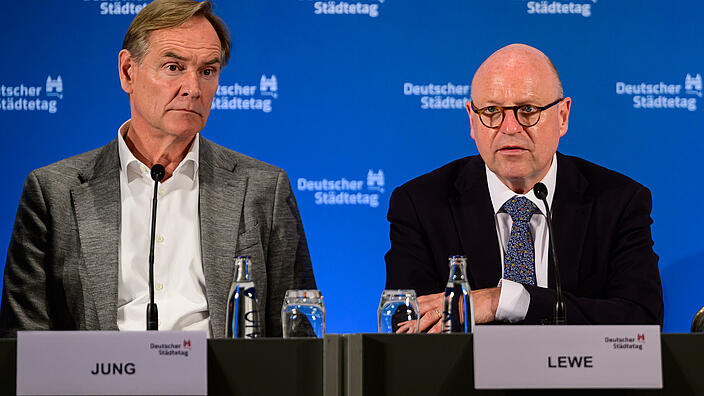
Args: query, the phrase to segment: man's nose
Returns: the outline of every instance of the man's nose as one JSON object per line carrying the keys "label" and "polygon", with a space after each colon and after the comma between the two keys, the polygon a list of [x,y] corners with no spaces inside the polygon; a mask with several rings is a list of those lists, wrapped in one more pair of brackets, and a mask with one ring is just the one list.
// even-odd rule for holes
{"label": "man's nose", "polygon": [[201,96],[200,81],[199,76],[197,71],[193,71],[184,74],[181,90],[181,96],[189,96],[194,98],[198,98]]}
{"label": "man's nose", "polygon": [[501,126],[499,130],[501,133],[508,134],[512,134],[517,133],[523,130],[523,127],[519,124],[513,111],[508,109],[504,112],[504,119]]}

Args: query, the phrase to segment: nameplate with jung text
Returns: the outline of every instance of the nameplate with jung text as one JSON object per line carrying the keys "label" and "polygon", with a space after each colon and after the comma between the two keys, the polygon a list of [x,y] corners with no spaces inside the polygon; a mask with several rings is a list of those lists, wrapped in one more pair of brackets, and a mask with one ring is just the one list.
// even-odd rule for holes
{"label": "nameplate with jung text", "polygon": [[20,331],[17,337],[17,395],[133,395],[137,394],[170,395],[207,395],[207,348],[205,332],[168,331],[161,332],[151,331],[129,332],[107,331]]}

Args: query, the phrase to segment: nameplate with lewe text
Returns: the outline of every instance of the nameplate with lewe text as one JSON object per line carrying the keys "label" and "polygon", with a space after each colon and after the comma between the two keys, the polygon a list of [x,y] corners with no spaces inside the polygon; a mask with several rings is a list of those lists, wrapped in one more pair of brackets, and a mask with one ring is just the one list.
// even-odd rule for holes
{"label": "nameplate with lewe text", "polygon": [[125,332],[109,331],[20,331],[17,337],[17,395],[207,395],[207,345],[205,332],[168,331],[161,332],[153,331]]}
{"label": "nameplate with lewe text", "polygon": [[559,388],[648,388],[659,389],[663,388],[660,327],[656,325],[602,325],[598,326],[566,325],[562,326],[476,326],[473,340],[475,389],[512,389],[525,388],[536,389]]}

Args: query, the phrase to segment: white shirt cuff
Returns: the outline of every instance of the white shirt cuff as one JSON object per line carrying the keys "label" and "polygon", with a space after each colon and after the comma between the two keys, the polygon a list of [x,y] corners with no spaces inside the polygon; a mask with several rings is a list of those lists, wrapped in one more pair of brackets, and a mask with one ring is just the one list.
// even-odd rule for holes
{"label": "white shirt cuff", "polygon": [[524,287],[520,283],[504,279],[500,279],[499,285],[501,288],[499,301],[495,317],[496,321],[506,321],[512,323],[518,322],[524,319],[528,310],[530,302],[530,295]]}

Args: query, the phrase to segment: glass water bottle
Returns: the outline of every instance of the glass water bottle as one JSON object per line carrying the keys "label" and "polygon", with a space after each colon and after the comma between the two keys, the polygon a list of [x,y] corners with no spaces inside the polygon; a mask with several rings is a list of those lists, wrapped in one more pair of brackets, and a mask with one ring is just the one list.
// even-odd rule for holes
{"label": "glass water bottle", "polygon": [[258,308],[257,296],[254,284],[251,278],[251,261],[249,256],[238,256],[235,260],[235,274],[234,279],[229,291],[227,303],[226,328],[226,338],[244,338],[249,339],[261,336]]}
{"label": "glass water bottle", "polygon": [[474,324],[474,316],[473,303],[471,291],[466,273],[466,266],[467,260],[465,256],[450,256],[449,261],[450,271],[443,302],[442,329],[442,333],[469,333],[473,332]]}

